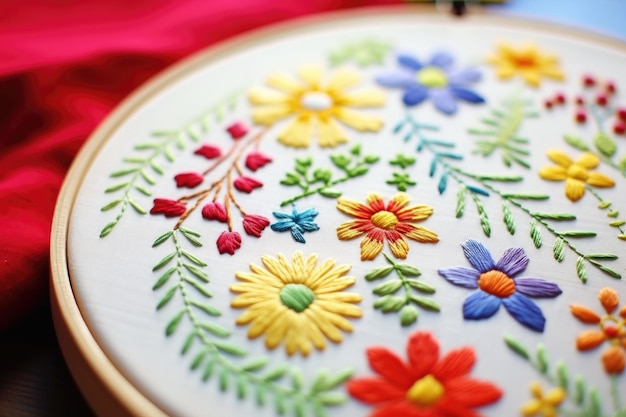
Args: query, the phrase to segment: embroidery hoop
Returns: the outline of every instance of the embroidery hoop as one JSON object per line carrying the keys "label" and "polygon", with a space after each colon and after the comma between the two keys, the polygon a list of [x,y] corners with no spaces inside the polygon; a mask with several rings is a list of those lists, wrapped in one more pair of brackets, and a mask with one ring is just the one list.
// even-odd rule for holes
{"label": "embroidery hoop", "polygon": [[[95,411],[100,415],[135,416],[143,415],[166,416],[165,412],[128,380],[123,369],[118,369],[106,355],[82,315],[73,292],[68,266],[71,261],[68,257],[67,248],[68,229],[75,199],[84,175],[110,137],[111,133],[131,114],[146,103],[162,89],[205,65],[271,40],[314,29],[321,29],[342,23],[347,20],[374,21],[381,16],[388,18],[412,19],[416,22],[445,23],[456,21],[453,17],[433,12],[432,7],[392,7],[334,13],[295,20],[248,33],[204,50],[166,70],[128,97],[101,125],[90,137],[73,163],[59,196],[53,222],[51,238],[51,300],[53,317],[59,342],[68,365],[79,387]],[[559,25],[484,14],[465,17],[470,24],[503,24],[548,33]],[[581,40],[626,53],[626,45],[617,40],[567,27],[559,27],[560,33]]]}

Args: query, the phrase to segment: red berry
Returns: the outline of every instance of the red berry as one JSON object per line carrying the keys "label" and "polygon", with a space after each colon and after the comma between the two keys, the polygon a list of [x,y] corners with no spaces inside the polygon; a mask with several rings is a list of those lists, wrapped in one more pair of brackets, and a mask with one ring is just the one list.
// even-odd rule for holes
{"label": "red berry", "polygon": [[623,121],[625,121],[626,123],[626,108],[618,108],[616,112],[616,116]]}
{"label": "red berry", "polygon": [[585,112],[581,110],[580,110],[576,112],[575,116],[575,120],[579,123],[585,123],[587,119],[587,116]]}
{"label": "red berry", "polygon": [[615,134],[619,134],[621,135],[625,133],[626,133],[626,122],[622,121],[623,120],[620,120],[616,121],[613,127],[613,130]]}
{"label": "red berry", "polygon": [[614,94],[616,91],[616,87],[614,83],[610,81],[608,81],[605,86],[605,91],[609,94]]}
{"label": "red berry", "polygon": [[557,93],[555,97],[555,101],[559,104],[564,104],[565,102],[565,98],[564,94],[560,93]]}
{"label": "red berry", "polygon": [[550,100],[545,100],[544,105],[547,109],[551,109],[553,107],[554,103]]}
{"label": "red berry", "polygon": [[600,106],[606,106],[608,102],[608,100],[606,96],[602,94],[601,94],[596,97],[596,104]]}
{"label": "red berry", "polygon": [[596,83],[596,81],[594,77],[590,75],[587,75],[583,76],[583,85],[586,87],[591,87],[595,85]]}
{"label": "red berry", "polygon": [[575,101],[577,105],[581,105],[581,106],[585,104],[584,101],[584,99],[580,96],[578,96],[575,100]]}

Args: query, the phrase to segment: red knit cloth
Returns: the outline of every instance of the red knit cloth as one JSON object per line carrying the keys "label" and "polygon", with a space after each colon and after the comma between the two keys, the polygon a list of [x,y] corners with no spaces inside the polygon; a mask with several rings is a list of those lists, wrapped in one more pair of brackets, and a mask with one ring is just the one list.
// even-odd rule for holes
{"label": "red knit cloth", "polygon": [[130,92],[150,77],[172,63],[199,49],[256,27],[304,15],[345,8],[395,3],[400,0],[235,0],[1,0],[0,8],[0,331],[41,303],[46,296],[48,288],[49,236],[55,201],[66,171],[83,142],[108,113]]}

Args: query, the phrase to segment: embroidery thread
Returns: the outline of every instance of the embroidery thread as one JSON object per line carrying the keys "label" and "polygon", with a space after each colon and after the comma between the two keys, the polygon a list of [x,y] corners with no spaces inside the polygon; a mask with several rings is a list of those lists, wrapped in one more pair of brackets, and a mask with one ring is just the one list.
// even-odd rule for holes
{"label": "embroidery thread", "polygon": [[303,234],[307,232],[311,232],[319,230],[319,226],[314,221],[315,217],[320,213],[314,208],[310,208],[300,212],[296,208],[295,203],[291,214],[276,211],[272,214],[279,220],[270,226],[273,231],[281,232],[290,231],[292,238],[299,243],[306,243]]}
{"label": "embroidery thread", "polygon": [[487,62],[495,67],[496,75],[502,79],[509,79],[517,75],[521,76],[527,84],[533,87],[540,87],[542,77],[547,77],[559,81],[564,80],[564,74],[560,69],[557,57],[540,52],[533,44],[525,45],[517,49],[507,43],[503,43],[497,46],[495,54],[488,57]]}

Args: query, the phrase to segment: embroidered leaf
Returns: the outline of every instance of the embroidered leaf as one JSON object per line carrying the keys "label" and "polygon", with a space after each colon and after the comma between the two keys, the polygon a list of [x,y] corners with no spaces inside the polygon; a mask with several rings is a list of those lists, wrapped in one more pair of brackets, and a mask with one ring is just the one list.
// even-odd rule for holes
{"label": "embroidered leaf", "polygon": [[582,151],[589,151],[590,149],[585,142],[581,139],[577,137],[569,135],[564,135],[564,139],[566,143],[575,148]]}
{"label": "embroidered leaf", "polygon": [[613,260],[618,259],[618,256],[613,254],[603,253],[595,253],[593,254],[589,254],[585,255],[585,258],[590,259],[600,259]]}
{"label": "embroidered leaf", "polygon": [[115,207],[120,204],[123,200],[124,199],[117,199],[110,202],[104,206],[99,210],[103,211],[107,211]]}
{"label": "embroidered leaf", "polygon": [[397,296],[386,295],[377,300],[374,304],[374,308],[380,308],[382,312],[386,313],[394,311],[399,311],[405,304],[405,298]]}
{"label": "embroidered leaf", "polygon": [[156,271],[160,269],[166,265],[176,256],[176,252],[172,252],[167,255],[163,258],[153,267],[152,271]]}
{"label": "embroidered leaf", "polygon": [[504,202],[502,206],[503,210],[503,220],[510,234],[513,235],[515,234],[516,227],[514,219],[512,213],[508,204]]}
{"label": "embroidered leaf", "polygon": [[421,273],[416,267],[406,264],[397,264],[394,266],[397,271],[401,273],[405,276],[413,277],[417,277],[421,275]]}
{"label": "embroidered leaf", "polygon": [[561,232],[560,235],[566,237],[578,237],[576,238],[583,237],[594,237],[598,234],[596,232],[588,231],[564,231],[566,232]]}
{"label": "embroidered leaf", "polygon": [[484,233],[487,237],[489,237],[491,233],[491,229],[489,219],[485,208],[483,204],[480,200],[476,199],[475,198],[475,203],[479,216],[481,226]]}
{"label": "embroidered leaf", "polygon": [[626,155],[619,160],[618,164],[618,168],[623,174],[625,170],[626,172]]}
{"label": "embroidered leaf", "polygon": [[185,310],[181,310],[168,324],[166,327],[166,335],[169,336],[174,333],[176,329],[180,323],[186,312]]}
{"label": "embroidered leaf", "polygon": [[432,294],[436,292],[436,289],[430,285],[415,279],[407,279],[406,282],[413,288],[414,288],[419,291],[425,293]]}
{"label": "embroidered leaf", "polygon": [[443,194],[445,192],[447,185],[448,173],[446,170],[441,176],[439,181],[438,188],[439,194]]}
{"label": "embroidered leaf", "polygon": [[195,233],[190,233],[190,231],[186,229],[180,228],[179,229],[185,238],[193,245],[197,247],[199,247],[203,246],[201,242],[196,238],[200,236]]}
{"label": "embroidered leaf", "polygon": [[156,309],[159,310],[165,306],[173,297],[177,291],[178,290],[178,286],[172,286],[168,291],[162,298],[157,305]]}
{"label": "embroidered leaf", "polygon": [[197,334],[195,331],[190,333],[186,339],[186,340],[181,349],[181,354],[185,354],[188,352],[197,336]]}
{"label": "embroidered leaf", "polygon": [[489,193],[487,191],[475,186],[470,185],[466,185],[466,188],[472,192],[473,193],[478,194],[489,197]]}
{"label": "embroidered leaf", "polygon": [[394,270],[394,266],[392,265],[388,265],[386,266],[377,268],[365,275],[365,279],[369,281],[378,280],[376,279],[381,279],[387,276]]}
{"label": "embroidered leaf", "polygon": [[559,361],[556,366],[558,385],[567,391],[568,390],[569,382],[569,374],[566,366],[564,362],[563,361]]}
{"label": "embroidered leaf", "polygon": [[[199,266],[207,266],[207,264],[206,263],[190,253],[184,250],[181,250],[181,254],[195,264]],[[202,276],[206,276],[206,274],[202,273]]]}
{"label": "embroidered leaf", "polygon": [[326,392],[318,394],[317,398],[322,404],[327,405],[334,406],[343,404],[345,402],[346,398],[344,394],[337,392]]}
{"label": "embroidered leaf", "polygon": [[203,295],[208,298],[212,297],[212,293],[206,287],[187,277],[184,277],[184,281],[188,283]]}
{"label": "embroidered leaf", "polygon": [[516,353],[521,356],[526,360],[530,360],[530,356],[526,348],[521,345],[518,341],[513,338],[509,336],[504,336],[504,340],[507,346]]}
{"label": "embroidered leaf", "polygon": [[576,262],[576,270],[578,278],[584,283],[586,283],[588,278],[585,265],[584,262],[584,257],[580,256],[579,256]]}
{"label": "embroidered leaf", "polygon": [[503,192],[502,197],[506,199],[531,200],[546,200],[550,198],[549,195],[545,194],[525,193],[504,193]]}
{"label": "embroidered leaf", "polygon": [[536,356],[537,360],[536,362],[537,368],[538,369],[540,373],[545,374],[547,373],[549,367],[549,363],[545,347],[543,344],[539,344],[537,348]]}
{"label": "embroidered leaf", "polygon": [[318,383],[318,391],[326,391],[331,390],[338,387],[348,380],[352,376],[355,371],[351,368],[346,368],[339,371],[333,375],[325,377],[322,382]]}
{"label": "embroidered leaf", "polygon": [[201,351],[197,353],[190,365],[190,369],[195,370],[201,365],[203,361],[207,354],[207,350],[201,350]]}
{"label": "embroidered leaf", "polygon": [[[112,186],[105,189],[105,193],[109,193],[114,192],[128,186],[128,182],[123,182],[125,183],[120,183]],[[119,201],[121,201],[120,199]]]}
{"label": "embroidered leaf", "polygon": [[116,226],[117,222],[118,221],[113,221],[109,223],[101,230],[99,237],[102,238],[108,235],[113,229]]}
{"label": "embroidered leaf", "polygon": [[247,395],[248,390],[247,389],[247,385],[245,377],[239,376],[236,381],[236,385],[237,397],[240,399],[245,399]]}
{"label": "embroidered leaf", "polygon": [[347,44],[332,52],[328,59],[333,66],[352,60],[358,65],[364,67],[374,64],[382,64],[386,55],[392,48],[390,44],[385,42],[374,40],[364,40]]}
{"label": "embroidered leaf", "polygon": [[562,262],[564,258],[564,242],[563,238],[560,237],[555,240],[553,247],[553,253],[554,259],[558,262]]}
{"label": "embroidered leaf", "polygon": [[185,263],[182,266],[195,276],[200,279],[206,283],[210,282],[209,281],[207,273],[206,273],[197,267],[193,265]]}
{"label": "embroidered leaf", "polygon": [[268,381],[274,381],[281,378],[288,371],[289,367],[287,364],[282,364],[277,366],[273,369],[263,376],[263,380]]}
{"label": "embroidered leaf", "polygon": [[610,136],[603,132],[598,132],[593,140],[595,146],[599,152],[608,157],[610,157],[614,155],[616,151],[617,147],[616,142]]}
{"label": "embroidered leaf", "polygon": [[402,286],[403,282],[399,279],[393,279],[395,280],[388,281],[378,285],[371,291],[377,295],[386,295],[394,293]]}
{"label": "embroidered leaf", "polygon": [[171,231],[169,231],[165,233],[160,236],[153,242],[152,247],[155,247],[166,241],[168,239],[173,235],[173,231],[169,230]]}
{"label": "embroidered leaf", "polygon": [[177,269],[174,267],[172,267],[166,271],[157,281],[151,289],[155,290],[159,288],[165,284]]}
{"label": "embroidered leaf", "polygon": [[401,325],[406,327],[416,322],[418,315],[418,311],[414,306],[410,305],[405,305],[400,312],[400,319]]}
{"label": "embroidered leaf", "polygon": [[207,304],[192,300],[190,304],[194,306],[208,314],[215,317],[221,316],[221,312],[217,309]]}
{"label": "embroidered leaf", "polygon": [[467,192],[467,188],[463,185],[461,185],[457,193],[457,199],[455,212],[455,216],[456,218],[460,218],[462,217],[464,213],[466,196]]}
{"label": "embroidered leaf", "polygon": [[571,214],[565,213],[558,213],[538,212],[534,212],[532,216],[539,219],[543,219],[559,221],[565,221],[576,220],[576,216]]}
{"label": "embroidered leaf", "polygon": [[330,198],[336,198],[341,197],[342,193],[342,192],[336,189],[328,188],[323,188],[319,190],[319,194],[325,197]]}
{"label": "embroidered leaf", "polygon": [[225,353],[235,356],[246,356],[246,351],[242,348],[234,344],[228,342],[218,341],[213,341],[212,344],[217,348]]}
{"label": "embroidered leaf", "polygon": [[584,380],[581,375],[576,375],[574,382],[574,392],[573,399],[576,404],[581,405],[583,404],[585,399],[586,393],[586,385]]}
{"label": "embroidered leaf", "polygon": [[497,174],[490,174],[486,175],[477,175],[475,176],[477,180],[484,180],[502,182],[518,182],[523,181],[524,177],[520,176],[501,175]]}
{"label": "embroidered leaf", "polygon": [[603,272],[610,276],[614,278],[621,279],[621,274],[605,266],[594,260],[590,259],[588,259],[589,262],[593,264]]}
{"label": "embroidered leaf", "polygon": [[598,391],[594,386],[589,389],[589,397],[590,401],[589,408],[589,414],[586,414],[590,417],[597,417],[601,415],[601,400]]}
{"label": "embroidered leaf", "polygon": [[440,311],[440,307],[438,303],[430,299],[422,297],[411,295],[410,297],[412,301],[413,301],[421,307],[430,310],[438,312]]}
{"label": "embroidered leaf", "polygon": [[542,245],[541,231],[540,230],[537,226],[537,224],[533,221],[531,221],[530,226],[530,236],[536,248],[539,249]]}

